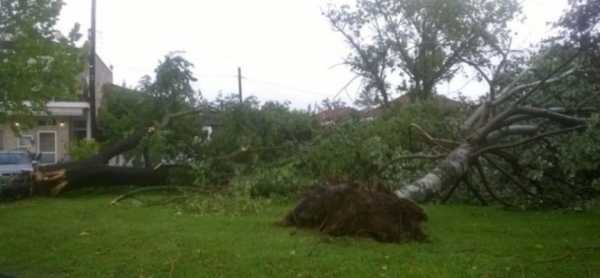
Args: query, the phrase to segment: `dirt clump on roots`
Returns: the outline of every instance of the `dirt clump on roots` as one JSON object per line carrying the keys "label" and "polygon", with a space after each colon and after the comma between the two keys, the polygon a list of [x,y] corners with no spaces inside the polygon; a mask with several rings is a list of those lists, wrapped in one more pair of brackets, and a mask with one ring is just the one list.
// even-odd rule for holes
{"label": "dirt clump on roots", "polygon": [[340,185],[319,185],[312,188],[306,193],[299,203],[283,220],[283,225],[309,229],[316,229],[321,232],[333,236],[351,236],[372,238],[381,242],[401,243],[426,240],[426,236],[421,226],[427,219],[425,212],[412,201],[399,198],[392,192],[380,186],[367,187],[354,184],[342,184]]}

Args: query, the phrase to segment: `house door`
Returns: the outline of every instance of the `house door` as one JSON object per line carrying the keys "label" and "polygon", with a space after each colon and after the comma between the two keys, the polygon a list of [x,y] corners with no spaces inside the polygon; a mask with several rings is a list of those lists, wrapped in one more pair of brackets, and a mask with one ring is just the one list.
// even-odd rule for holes
{"label": "house door", "polygon": [[57,155],[56,136],[56,132],[50,131],[40,131],[38,134],[38,153],[41,155],[39,163],[42,164],[53,164],[57,162]]}

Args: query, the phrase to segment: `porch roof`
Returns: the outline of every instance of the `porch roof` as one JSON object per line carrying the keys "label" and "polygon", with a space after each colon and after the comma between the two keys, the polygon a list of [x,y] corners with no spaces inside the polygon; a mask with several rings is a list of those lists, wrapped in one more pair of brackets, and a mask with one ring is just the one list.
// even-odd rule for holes
{"label": "porch roof", "polygon": [[49,102],[46,107],[49,113],[53,116],[74,116],[72,117],[86,116],[85,111],[90,108],[89,102],[64,101],[60,102],[56,101],[54,102]]}

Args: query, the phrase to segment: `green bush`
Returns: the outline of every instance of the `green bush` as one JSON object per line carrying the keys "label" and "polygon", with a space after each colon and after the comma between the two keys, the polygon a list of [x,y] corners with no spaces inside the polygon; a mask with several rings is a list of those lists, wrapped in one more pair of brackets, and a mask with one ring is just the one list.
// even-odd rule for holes
{"label": "green bush", "polygon": [[85,139],[83,140],[79,140],[71,144],[69,151],[70,157],[71,155],[72,160],[76,161],[83,160],[89,158],[98,152],[100,148],[100,144],[94,140],[90,139]]}
{"label": "green bush", "polygon": [[301,176],[293,165],[290,164],[282,167],[270,169],[262,169],[256,174],[255,179],[249,186],[249,193],[252,198],[290,197],[298,194],[304,186],[311,183]]}
{"label": "green bush", "polygon": [[231,179],[236,175],[235,165],[226,161],[218,159],[214,159],[208,158],[208,159],[200,161],[193,162],[191,165],[192,169],[191,172],[193,176],[193,184],[197,186],[207,186],[212,187],[224,185],[228,184]]}

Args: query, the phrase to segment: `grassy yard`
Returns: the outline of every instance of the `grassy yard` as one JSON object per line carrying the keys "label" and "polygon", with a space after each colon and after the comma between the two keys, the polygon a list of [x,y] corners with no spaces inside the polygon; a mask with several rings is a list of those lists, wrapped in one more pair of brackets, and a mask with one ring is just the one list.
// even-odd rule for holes
{"label": "grassy yard", "polygon": [[[429,243],[400,245],[382,244],[365,239],[329,238],[314,233],[278,227],[275,223],[293,203],[275,202],[265,205],[255,213],[236,214],[218,212],[194,213],[171,206],[140,206],[130,201],[113,207],[109,202],[116,194],[94,194],[56,199],[37,199],[0,205],[0,272],[13,273],[20,277],[600,277],[600,212],[520,212],[489,208],[454,206],[430,206],[426,207],[430,220],[426,228],[431,238]],[[225,201],[207,199],[205,204]]]}

